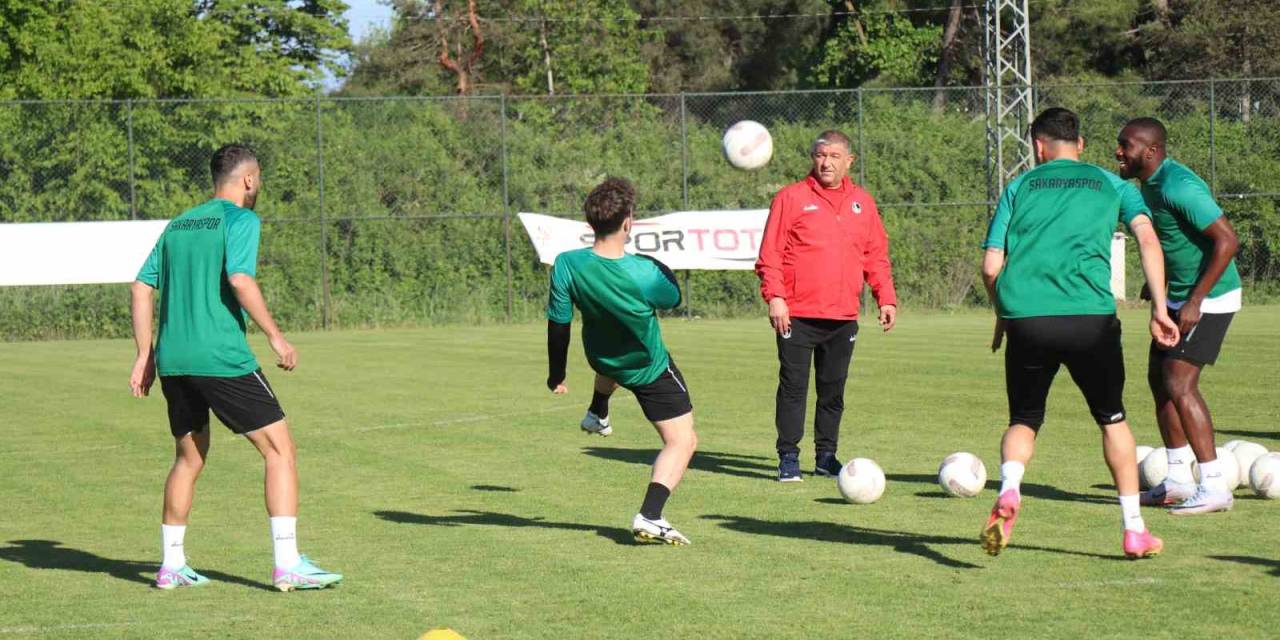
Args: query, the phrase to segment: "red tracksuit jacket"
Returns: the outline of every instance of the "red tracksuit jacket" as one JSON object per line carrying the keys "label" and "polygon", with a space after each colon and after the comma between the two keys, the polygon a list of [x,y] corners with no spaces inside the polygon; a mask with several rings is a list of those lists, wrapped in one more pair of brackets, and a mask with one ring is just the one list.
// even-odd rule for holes
{"label": "red tracksuit jacket", "polygon": [[761,293],[766,302],[778,296],[785,299],[792,317],[849,320],[857,319],[864,278],[880,306],[898,304],[892,279],[888,238],[873,198],[863,189],[845,177],[839,189],[826,190],[813,176],[804,180],[787,186],[776,195],[771,205],[755,270],[761,281]]}

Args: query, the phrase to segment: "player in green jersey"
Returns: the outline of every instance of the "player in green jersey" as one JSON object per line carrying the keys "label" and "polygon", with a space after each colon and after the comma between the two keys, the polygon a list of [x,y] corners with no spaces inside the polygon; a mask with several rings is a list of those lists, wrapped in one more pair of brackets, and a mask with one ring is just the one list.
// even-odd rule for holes
{"label": "player in green jersey", "polygon": [[[1162,541],[1147,531],[1139,509],[1139,490],[1135,446],[1123,406],[1124,364],[1115,300],[1110,288],[1110,244],[1118,224],[1125,223],[1138,239],[1144,272],[1150,281],[1163,281],[1163,263],[1158,239],[1136,188],[1108,171],[1078,160],[1084,144],[1075,113],[1055,107],[1040,114],[1030,126],[1038,166],[1012,180],[1001,197],[984,243],[983,278],[998,315],[992,350],[996,350],[1008,332],[1005,360],[1009,421],[1002,441],[1001,490],[980,539],[986,552],[996,556],[1007,545],[1020,509],[1020,483],[1045,417],[1046,398],[1058,369],[1064,364],[1083,395],[1102,433],[1104,457],[1117,487],[1124,529],[1122,549],[1131,558],[1153,556],[1162,550]],[[1153,305],[1150,332],[1160,343],[1171,345],[1177,341],[1177,328],[1166,313],[1162,291]]]}
{"label": "player in green jersey", "polygon": [[[1191,170],[1167,156],[1167,132],[1163,124],[1151,117],[1132,120],[1120,131],[1116,156],[1122,177],[1138,178],[1163,248],[1167,280],[1167,304],[1181,331],[1181,341],[1171,349],[1161,349],[1154,343],[1149,351],[1148,381],[1153,394],[1160,431],[1167,450],[1169,471],[1167,479],[1143,494],[1143,504],[1170,505],[1172,514],[1185,515],[1229,510],[1233,504],[1232,489],[1225,484],[1216,453],[1211,415],[1197,385],[1203,366],[1215,363],[1232,317],[1242,306],[1242,284],[1234,260],[1239,244],[1236,233],[1213,198],[1208,185]],[[1198,460],[1201,479],[1194,483],[1190,464]]]}
{"label": "player in green jersey", "polygon": [[[320,569],[298,552],[296,538],[298,487],[294,444],[280,405],[246,341],[246,312],[266,335],[280,368],[290,372],[297,364],[297,354],[273,320],[255,278],[260,222],[253,209],[261,184],[261,171],[254,151],[242,145],[227,145],[214,152],[210,165],[215,189],[212,199],[180,215],[168,224],[132,285],[132,311],[137,357],[129,382],[134,397],[146,397],[158,373],[165,398],[177,453],[165,485],[162,527],[163,560],[155,585],[163,590],[205,584],[208,580],[187,565],[184,549],[185,532],[197,478],[203,468],[210,444],[209,411],[234,432],[244,436],[257,448],[265,460],[265,493],[274,547],[273,586],[283,591],[320,588],[339,582],[343,576]],[[156,290],[160,297],[158,339],[152,348],[153,298]]]}
{"label": "player in green jersey", "polygon": [[632,226],[636,195],[633,186],[625,179],[609,178],[593,190],[584,203],[585,216],[594,233],[593,246],[559,254],[552,268],[548,314],[549,389],[558,395],[568,392],[564,383],[574,305],[582,315],[583,346],[589,364],[596,373],[594,398],[581,427],[588,432],[609,435],[608,397],[619,384],[632,392],[663,441],[640,511],[633,519],[632,530],[637,541],[684,545],[690,541],[662,517],[663,507],[685,473],[696,446],[692,405],[684,379],[662,342],[656,310],[678,307],[681,297],[674,276],[666,266],[649,257],[624,252]]}

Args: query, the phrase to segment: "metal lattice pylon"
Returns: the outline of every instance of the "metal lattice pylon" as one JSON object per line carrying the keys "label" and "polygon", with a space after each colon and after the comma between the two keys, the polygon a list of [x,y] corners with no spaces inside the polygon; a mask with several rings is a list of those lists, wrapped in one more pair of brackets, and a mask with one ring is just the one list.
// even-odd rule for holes
{"label": "metal lattice pylon", "polygon": [[1027,0],[985,0],[985,87],[989,162],[988,167],[988,181],[991,200],[998,198],[1006,184],[1015,176],[1033,166],[1034,151],[1027,130],[1034,116],[1031,72],[1029,15]]}

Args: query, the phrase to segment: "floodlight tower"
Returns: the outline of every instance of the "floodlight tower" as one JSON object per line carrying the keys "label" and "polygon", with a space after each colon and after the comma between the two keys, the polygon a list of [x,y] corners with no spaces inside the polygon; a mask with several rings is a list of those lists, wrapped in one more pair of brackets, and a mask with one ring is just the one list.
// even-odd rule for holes
{"label": "floodlight tower", "polygon": [[1031,74],[1029,16],[1027,0],[985,0],[985,81],[986,127],[988,138],[988,176],[989,200],[995,201],[1012,178],[1033,166],[1033,149],[1027,130],[1034,116]]}

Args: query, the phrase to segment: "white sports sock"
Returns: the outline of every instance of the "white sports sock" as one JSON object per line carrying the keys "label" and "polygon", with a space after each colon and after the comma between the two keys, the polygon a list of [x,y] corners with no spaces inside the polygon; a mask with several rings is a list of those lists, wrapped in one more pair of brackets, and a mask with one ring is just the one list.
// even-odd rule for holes
{"label": "white sports sock", "polygon": [[288,569],[297,565],[301,561],[297,546],[296,533],[296,517],[270,517],[270,524],[273,538],[275,566],[282,569]]}
{"label": "white sports sock", "polygon": [[1025,471],[1025,464],[1015,461],[1003,462],[1000,467],[1002,483],[999,494],[1003,495],[1007,490],[1012,490],[1016,492],[1020,495],[1020,484]]}
{"label": "white sports sock", "polygon": [[186,565],[184,542],[186,525],[162,525],[162,548],[163,556],[162,567],[175,570],[179,569]]}
{"label": "white sports sock", "polygon": [[1203,462],[1199,463],[1200,478],[1200,485],[1208,490],[1221,491],[1227,490],[1226,484],[1222,473],[1220,460],[1215,460],[1208,462]]}
{"label": "white sports sock", "polygon": [[1139,496],[1135,494],[1133,495],[1123,495],[1119,496],[1119,501],[1121,506],[1123,523],[1124,529],[1140,533],[1146,529],[1144,521],[1141,515],[1140,508]]}
{"label": "white sports sock", "polygon": [[1172,482],[1183,483],[1194,483],[1194,478],[1191,469],[1191,463],[1196,459],[1190,444],[1179,448],[1171,448],[1167,449],[1168,472],[1167,479]]}

